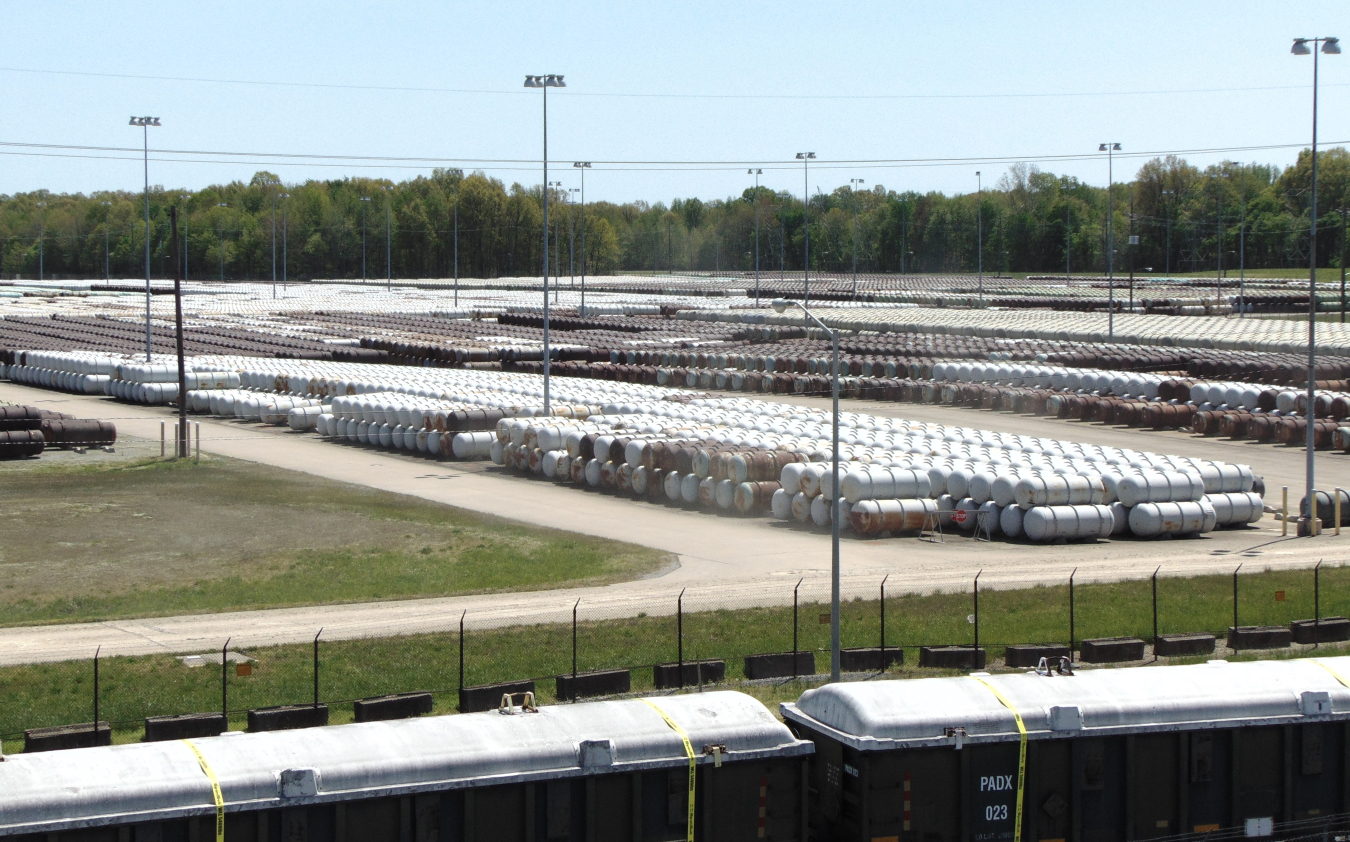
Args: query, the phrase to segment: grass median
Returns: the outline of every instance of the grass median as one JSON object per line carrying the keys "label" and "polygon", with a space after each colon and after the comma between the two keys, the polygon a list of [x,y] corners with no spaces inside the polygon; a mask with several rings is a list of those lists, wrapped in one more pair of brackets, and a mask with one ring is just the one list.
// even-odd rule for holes
{"label": "grass median", "polygon": [[[332,706],[333,723],[351,720],[351,700],[398,692],[433,691],[436,713],[452,713],[457,703],[459,640],[454,632],[320,643],[320,699]],[[100,715],[113,723],[117,742],[138,741],[145,716],[219,710],[221,666],[186,667],[176,656],[105,658],[100,667]],[[7,751],[20,751],[24,728],[91,721],[93,664],[85,661],[0,668],[0,730]],[[555,702],[552,677],[572,669],[572,626],[565,622],[466,631],[464,650],[466,685],[535,678],[542,702]],[[684,658],[725,658],[730,683],[743,680],[743,655],[792,650],[793,608],[745,607],[684,614]],[[651,664],[676,660],[676,617],[641,616],[619,620],[587,620],[583,614],[577,626],[577,669],[633,668],[633,691],[652,688]],[[980,639],[993,661],[1012,643],[1062,643],[1068,640],[1068,589],[1064,586],[980,591]],[[969,644],[973,635],[970,593],[887,596],[887,646],[905,647],[906,666],[891,670],[892,678],[944,674],[915,668],[918,645]],[[306,644],[247,650],[256,661],[251,676],[239,677],[232,666],[226,670],[233,725],[242,729],[247,708],[311,702],[313,691],[313,648]],[[1151,586],[1145,581],[1079,585],[1074,591],[1077,639],[1130,635],[1149,639],[1153,631]],[[1223,632],[1232,622],[1232,579],[1228,576],[1159,579],[1160,632]],[[1313,616],[1313,575],[1305,571],[1251,572],[1240,577],[1240,619],[1243,624],[1283,624]],[[878,645],[882,634],[878,599],[856,600],[843,605],[843,643],[848,647]],[[817,671],[828,672],[829,626],[818,622],[828,606],[814,602],[798,607],[798,646],[817,652]],[[1350,567],[1321,570],[1321,614],[1344,613],[1350,597]],[[746,687],[769,702],[795,697],[805,683]],[[1217,658],[1227,655],[1221,638]]]}
{"label": "grass median", "polygon": [[82,621],[600,584],[640,577],[673,563],[666,554],[640,546],[524,524],[405,496],[227,458],[173,461],[141,458],[65,458],[0,464],[0,626]]}

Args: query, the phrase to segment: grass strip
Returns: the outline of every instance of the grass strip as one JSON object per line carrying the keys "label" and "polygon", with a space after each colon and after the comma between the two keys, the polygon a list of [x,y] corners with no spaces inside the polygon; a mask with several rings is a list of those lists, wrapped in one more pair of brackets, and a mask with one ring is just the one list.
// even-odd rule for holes
{"label": "grass strip", "polygon": [[216,458],[196,462],[128,459],[82,465],[25,463],[0,469],[0,626],[85,621],[599,584],[641,577],[673,562],[665,553],[631,544],[524,524],[424,500],[242,461]]}
{"label": "grass strip", "polygon": [[[457,633],[337,641],[320,645],[320,699],[333,705],[333,722],[349,721],[351,700],[398,692],[435,691],[437,713],[451,713],[457,703],[459,646]],[[116,741],[140,740],[143,717],[220,709],[220,666],[187,668],[174,656],[107,658],[101,663],[100,708],[102,717],[114,722]],[[92,715],[92,664],[86,661],[0,668],[0,730],[7,751],[21,751],[23,729],[88,721]],[[570,622],[466,631],[464,659],[467,686],[535,677],[541,701],[554,702],[553,675],[571,673],[572,631]],[[725,658],[729,682],[743,679],[743,655],[792,649],[792,608],[750,607],[684,614],[684,658]],[[652,688],[651,664],[675,661],[677,649],[675,616],[589,621],[582,614],[577,629],[577,669],[632,668],[635,692]],[[1065,643],[1068,638],[1068,588],[1046,587],[980,591],[980,639],[994,660],[1012,643]],[[907,665],[892,672],[897,677],[942,674],[913,668],[919,645],[971,643],[971,594],[887,595],[887,645],[905,647]],[[312,701],[312,647],[305,644],[248,650],[257,661],[250,677],[228,674],[232,723],[242,729],[245,709]],[[1074,591],[1077,639],[1116,636],[1152,637],[1151,583],[1141,581],[1079,585]],[[1232,578],[1226,575],[1159,579],[1159,632],[1211,632],[1221,636],[1232,621]],[[1241,575],[1239,613],[1242,625],[1280,625],[1313,616],[1313,577],[1310,570],[1252,572]],[[879,602],[856,599],[842,605],[843,644],[849,647],[879,645],[881,635]],[[799,647],[817,652],[817,671],[828,672],[829,626],[819,622],[829,605],[812,602],[799,606]],[[1321,615],[1345,614],[1350,595],[1350,567],[1322,568]],[[772,700],[774,689],[754,689]]]}

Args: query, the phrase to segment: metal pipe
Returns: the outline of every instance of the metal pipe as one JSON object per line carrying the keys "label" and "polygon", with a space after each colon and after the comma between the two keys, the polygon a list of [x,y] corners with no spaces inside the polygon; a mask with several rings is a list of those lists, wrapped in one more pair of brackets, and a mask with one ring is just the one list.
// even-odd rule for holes
{"label": "metal pipe", "polygon": [[319,638],[324,628],[321,627],[316,634],[313,641],[313,708],[319,707],[319,669],[320,665],[319,656]]}
{"label": "metal pipe", "polygon": [[677,601],[677,658],[678,686],[682,688],[684,686],[683,679],[683,623],[682,600],[686,589],[682,588]]}
{"label": "metal pipe", "polygon": [[1075,648],[1075,602],[1074,579],[1076,575],[1076,566],[1071,573],[1069,581],[1069,617],[1070,633],[1069,638],[1070,660],[1072,661]]}
{"label": "metal pipe", "polygon": [[1154,660],[1158,660],[1157,646],[1159,635],[1158,610],[1157,581],[1157,577],[1160,570],[1160,565],[1155,571],[1152,577],[1151,583],[1152,587],[1152,605]]}
{"label": "metal pipe", "polygon": [[181,302],[182,288],[182,266],[178,258],[179,241],[177,234],[177,206],[170,208],[170,214],[175,268],[174,287],[177,363],[179,393],[177,397],[179,421],[176,426],[175,437],[176,441],[175,450],[176,458],[188,458],[188,425],[186,413],[186,385],[184,347],[184,333]]}
{"label": "metal pipe", "polygon": [[98,745],[98,740],[100,717],[100,691],[99,658],[101,650],[101,645],[96,648],[96,652],[93,660],[93,720],[94,744]]}
{"label": "metal pipe", "polygon": [[222,692],[222,715],[228,731],[228,683],[227,670],[228,660],[227,656],[229,643],[232,638],[228,638],[222,648],[222,668],[221,672]]}
{"label": "metal pipe", "polygon": [[977,263],[978,269],[980,306],[984,307],[984,293],[982,267],[982,179],[981,172],[977,170]]}

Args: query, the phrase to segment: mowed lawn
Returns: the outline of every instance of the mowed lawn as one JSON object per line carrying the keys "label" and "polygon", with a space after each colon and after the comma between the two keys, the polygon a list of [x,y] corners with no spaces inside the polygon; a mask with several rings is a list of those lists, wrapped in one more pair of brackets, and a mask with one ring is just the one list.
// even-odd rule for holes
{"label": "mowed lawn", "polygon": [[406,496],[344,484],[286,470],[222,458],[175,462],[141,458],[45,459],[0,464],[0,626],[63,622],[598,584],[639,577],[674,563],[666,554],[638,546],[512,522]]}

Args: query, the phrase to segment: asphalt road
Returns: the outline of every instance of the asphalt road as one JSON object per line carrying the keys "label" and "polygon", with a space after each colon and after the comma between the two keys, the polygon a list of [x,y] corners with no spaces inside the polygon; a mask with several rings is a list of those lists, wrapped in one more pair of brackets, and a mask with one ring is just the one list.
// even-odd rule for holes
{"label": "asphalt road", "polygon": [[[0,665],[87,657],[97,645],[110,655],[209,651],[232,635],[238,647],[309,641],[320,626],[327,640],[453,629],[465,610],[469,627],[561,621],[579,598],[589,619],[673,612],[679,590],[687,588],[685,610],[755,604],[791,604],[793,585],[802,580],[803,599],[828,595],[830,536],[766,519],[744,519],[631,500],[507,472],[486,464],[437,461],[403,452],[326,442],[311,434],[232,421],[201,419],[203,451],[395,492],[542,525],[641,544],[676,554],[680,566],[658,577],[596,588],[469,596],[0,629]],[[842,547],[843,596],[873,595],[884,576],[889,592],[965,590],[980,569],[982,589],[1063,582],[1076,567],[1079,581],[1143,578],[1161,566],[1165,576],[1230,571],[1240,562],[1259,568],[1310,566],[1320,558],[1333,565],[1350,561],[1350,542],[1328,534],[1316,539],[1281,538],[1279,522],[1268,515],[1258,526],[1185,539],[1154,541],[1120,540],[1060,545],[986,544],[951,533],[942,544],[915,539],[845,539]],[[1203,438],[1181,433],[1135,430],[966,409],[843,401],[846,409],[982,428],[1246,462],[1267,479],[1267,501],[1278,504],[1278,487],[1289,484],[1292,502],[1301,496],[1304,457],[1300,450]],[[120,434],[157,440],[171,411],[0,383],[0,399],[37,405],[86,417],[116,420]],[[1319,487],[1350,486],[1350,456],[1319,453]],[[787,402],[826,406],[826,399],[806,398]]]}

